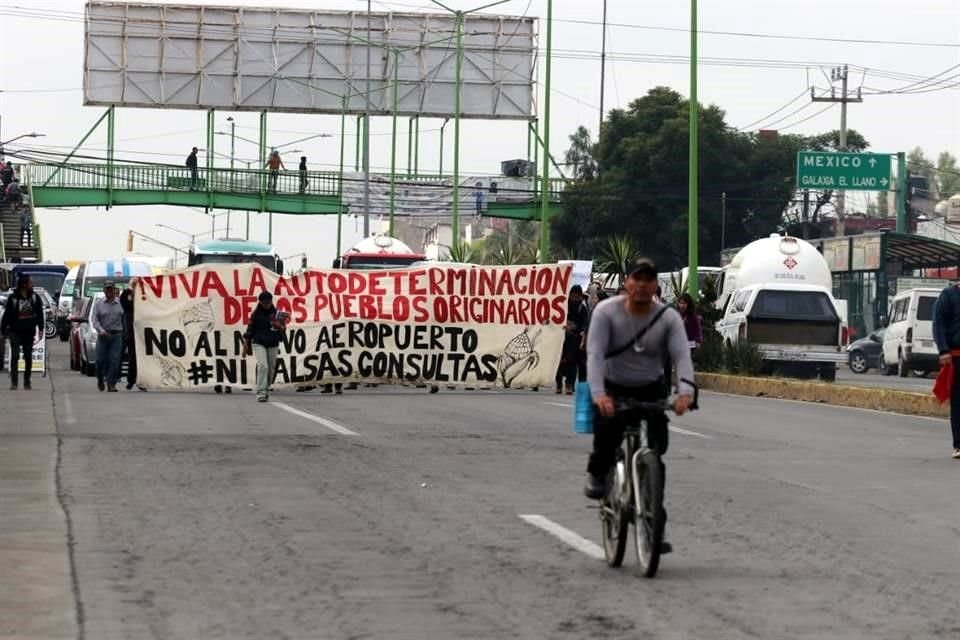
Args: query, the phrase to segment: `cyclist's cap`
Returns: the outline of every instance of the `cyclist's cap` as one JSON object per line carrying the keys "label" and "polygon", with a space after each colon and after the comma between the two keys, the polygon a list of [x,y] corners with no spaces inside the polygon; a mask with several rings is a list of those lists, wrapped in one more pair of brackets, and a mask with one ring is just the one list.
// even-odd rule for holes
{"label": "cyclist's cap", "polygon": [[629,277],[635,279],[651,279],[656,280],[658,275],[657,269],[653,262],[643,258],[636,261],[629,273]]}
{"label": "cyclist's cap", "polygon": [[103,290],[105,291],[108,289],[116,289],[117,287],[114,281],[106,281],[103,286]]}
{"label": "cyclist's cap", "polygon": [[264,292],[260,293],[257,299],[261,302],[268,302],[272,301],[273,295],[265,290]]}

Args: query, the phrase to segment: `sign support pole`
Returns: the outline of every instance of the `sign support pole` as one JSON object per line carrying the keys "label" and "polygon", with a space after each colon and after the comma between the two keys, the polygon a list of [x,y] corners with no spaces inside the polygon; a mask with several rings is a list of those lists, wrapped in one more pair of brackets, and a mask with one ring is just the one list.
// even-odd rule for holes
{"label": "sign support pole", "polygon": [[549,226],[549,201],[550,131],[551,101],[551,68],[552,46],[552,0],[547,0],[546,43],[545,77],[544,86],[544,113],[543,146],[542,187],[541,195],[539,263],[544,264],[549,262],[550,231]]}
{"label": "sign support pole", "polygon": [[907,178],[906,158],[904,152],[897,152],[897,209],[896,231],[899,233],[908,233],[906,210],[906,192],[908,183]]}
{"label": "sign support pole", "polygon": [[343,191],[344,168],[345,152],[345,135],[346,113],[349,97],[345,95],[342,100],[341,123],[340,157],[338,187],[337,235],[336,244],[336,257],[339,258],[342,254],[341,248],[342,238]]}

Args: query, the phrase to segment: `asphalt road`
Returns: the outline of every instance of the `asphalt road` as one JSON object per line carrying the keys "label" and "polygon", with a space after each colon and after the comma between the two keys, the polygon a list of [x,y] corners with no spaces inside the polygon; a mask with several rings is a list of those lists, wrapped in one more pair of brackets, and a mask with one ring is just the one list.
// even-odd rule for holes
{"label": "asphalt road", "polygon": [[838,369],[837,382],[843,384],[858,386],[894,389],[919,393],[931,393],[936,376],[935,372],[926,378],[918,378],[911,375],[907,378],[901,378],[897,376],[885,376],[873,369],[863,374],[854,374],[845,364]]}
{"label": "asphalt road", "polygon": [[572,434],[569,398],[546,393],[443,392],[378,387],[336,397],[282,392],[260,405],[248,394],[97,393],[93,380],[64,370],[65,358],[55,353],[53,378],[58,428],[63,438],[62,481],[73,529],[78,599],[83,611],[83,639],[454,639],[467,638],[848,639],[959,638],[960,526],[956,495],[960,463],[951,460],[946,422],[774,400],[705,395],[701,412],[675,420],[667,462],[668,537],[675,546],[654,581],[637,577],[631,548],[624,569],[612,570],[592,555],[600,538],[597,513],[580,494],[589,439]]}

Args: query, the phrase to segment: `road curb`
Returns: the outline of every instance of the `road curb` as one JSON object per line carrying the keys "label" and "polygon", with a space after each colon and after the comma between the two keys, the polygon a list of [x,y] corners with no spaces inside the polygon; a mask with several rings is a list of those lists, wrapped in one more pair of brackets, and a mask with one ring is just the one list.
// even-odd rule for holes
{"label": "road curb", "polygon": [[887,411],[905,414],[941,417],[949,417],[949,404],[940,405],[932,393],[925,394],[890,389],[870,388],[778,378],[745,377],[722,374],[698,372],[696,377],[701,389],[727,394],[795,400],[873,410]]}

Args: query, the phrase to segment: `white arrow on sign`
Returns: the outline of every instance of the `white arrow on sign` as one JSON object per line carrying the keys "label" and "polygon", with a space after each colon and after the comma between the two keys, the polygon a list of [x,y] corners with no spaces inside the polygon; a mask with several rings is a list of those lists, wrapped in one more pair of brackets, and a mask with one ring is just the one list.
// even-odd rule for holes
{"label": "white arrow on sign", "polygon": [[886,187],[888,184],[888,180],[885,178],[881,178],[880,181],[881,186]]}
{"label": "white arrow on sign", "polygon": [[877,160],[874,158],[872,158],[868,161],[871,166],[871,167],[875,167]]}

